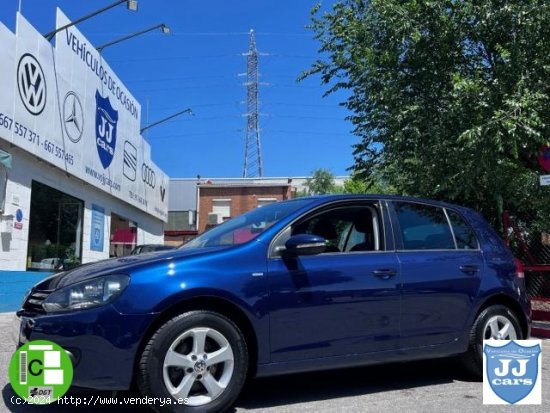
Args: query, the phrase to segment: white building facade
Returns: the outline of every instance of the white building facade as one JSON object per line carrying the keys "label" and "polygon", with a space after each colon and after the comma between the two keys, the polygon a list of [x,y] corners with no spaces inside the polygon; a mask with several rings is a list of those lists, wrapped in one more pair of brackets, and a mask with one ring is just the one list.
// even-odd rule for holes
{"label": "white building facade", "polygon": [[[0,49],[4,58],[0,61],[0,256],[0,270],[14,271],[27,270],[53,270],[116,256],[127,255],[136,244],[163,244],[163,229],[168,216],[168,177],[152,162],[150,145],[140,136],[141,108],[139,104],[87,39],[74,26],[57,34],[54,47],[18,13],[16,34],[0,24]],[[59,9],[57,10],[57,28],[70,22]]]}

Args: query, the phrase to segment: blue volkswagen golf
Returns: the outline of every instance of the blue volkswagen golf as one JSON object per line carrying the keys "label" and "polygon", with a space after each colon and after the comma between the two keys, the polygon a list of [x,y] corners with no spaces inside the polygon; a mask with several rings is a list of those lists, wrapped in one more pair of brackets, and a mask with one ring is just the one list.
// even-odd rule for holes
{"label": "blue volkswagen golf", "polygon": [[531,310],[525,291],[522,268],[492,229],[478,213],[460,206],[406,197],[341,195],[303,198],[263,206],[231,220],[197,237],[179,249],[114,259],[86,265],[55,275],[33,287],[16,316],[20,317],[19,344],[38,339],[52,340],[66,349],[74,363],[74,386],[106,390],[125,390],[135,382],[144,396],[185,400],[184,404],[165,404],[160,410],[168,412],[220,412],[232,406],[247,378],[379,363],[461,355],[466,367],[475,374],[482,374],[482,339],[520,339],[529,337]]}

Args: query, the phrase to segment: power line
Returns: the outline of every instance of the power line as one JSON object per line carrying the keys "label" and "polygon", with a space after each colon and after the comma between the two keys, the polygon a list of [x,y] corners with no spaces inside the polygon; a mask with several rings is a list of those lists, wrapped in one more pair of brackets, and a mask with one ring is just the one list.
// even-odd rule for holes
{"label": "power line", "polygon": [[[109,63],[126,63],[145,62],[150,61],[154,62],[161,61],[187,60],[191,60],[195,59],[199,60],[203,59],[222,58],[238,58],[243,56],[240,54],[219,54],[217,55],[187,55],[181,56],[159,57],[146,56],[141,58],[123,59],[109,59]],[[263,56],[270,57],[290,59],[307,59],[316,60],[319,56],[296,55],[288,54],[263,54]]]}

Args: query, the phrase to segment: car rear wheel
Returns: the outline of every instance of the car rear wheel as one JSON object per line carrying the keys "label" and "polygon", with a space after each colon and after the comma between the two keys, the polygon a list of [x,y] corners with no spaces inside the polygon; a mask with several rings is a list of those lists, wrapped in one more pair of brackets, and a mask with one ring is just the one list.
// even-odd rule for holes
{"label": "car rear wheel", "polygon": [[503,305],[493,305],[483,310],[477,317],[470,332],[469,350],[463,354],[462,359],[464,365],[466,369],[478,377],[482,377],[483,371],[483,340],[511,340],[522,339],[523,336],[520,324],[515,314],[507,307]]}
{"label": "car rear wheel", "polygon": [[178,316],[168,321],[155,332],[145,347],[141,357],[137,377],[138,386],[142,395],[173,400],[175,404],[154,405],[155,410],[165,412],[207,412],[211,413],[223,411],[231,406],[239,394],[245,381],[248,367],[248,357],[246,345],[243,335],[232,321],[217,313],[206,311],[193,311]]}

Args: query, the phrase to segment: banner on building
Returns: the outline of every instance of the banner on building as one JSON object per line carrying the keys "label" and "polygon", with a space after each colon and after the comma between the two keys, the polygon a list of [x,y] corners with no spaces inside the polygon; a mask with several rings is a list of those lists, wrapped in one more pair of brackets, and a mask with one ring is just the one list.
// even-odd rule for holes
{"label": "banner on building", "polygon": [[[3,92],[0,96],[0,137],[94,186],[158,218],[167,221],[167,195],[168,177],[151,161],[151,148],[140,135],[141,107],[94,46],[74,26],[57,33],[54,47],[18,12],[15,35],[0,23],[0,47],[4,52],[0,64],[0,88]],[[58,8],[57,13],[57,28],[68,25],[70,21]]]}
{"label": "banner on building", "polygon": [[98,206],[93,204],[92,207],[91,226],[91,230],[90,249],[93,251],[104,252],[105,216],[105,212],[104,208]]}

